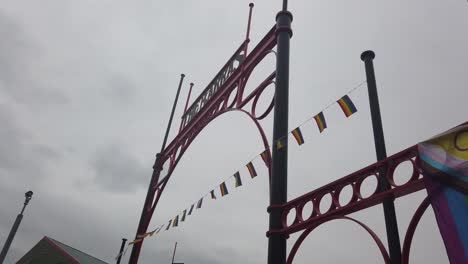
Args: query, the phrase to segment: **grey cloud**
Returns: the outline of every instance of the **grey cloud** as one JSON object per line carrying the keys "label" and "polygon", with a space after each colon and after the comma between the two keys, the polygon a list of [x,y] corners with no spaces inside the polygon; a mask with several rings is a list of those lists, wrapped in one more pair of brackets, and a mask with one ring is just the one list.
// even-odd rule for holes
{"label": "grey cloud", "polygon": [[[0,8],[0,101],[6,105],[0,107],[0,246],[4,240],[24,199],[23,194],[33,181],[41,182],[32,187],[35,194],[16,237],[10,259],[17,260],[45,234],[112,263],[122,237],[133,238],[138,223],[154,156],[162,140],[181,71],[186,74],[169,142],[176,133],[190,82],[195,82],[191,103],[195,99],[245,37],[246,21],[249,1],[153,1],[78,1],[56,0],[28,1],[4,0]],[[310,117],[366,77],[359,53],[370,48],[378,53],[375,62],[388,154],[393,153],[466,120],[467,74],[468,19],[465,1],[377,1],[327,2],[317,5],[313,0],[289,1],[294,18],[291,46],[290,99],[290,129]],[[187,263],[260,263],[266,260],[268,217],[268,182],[263,165],[258,164],[259,177],[251,181],[243,165],[262,148],[251,121],[232,113],[210,124],[197,138],[187,151],[167,186],[151,222],[151,228],[164,223],[235,171],[241,168],[244,185],[240,188],[229,187],[230,195],[213,201],[207,199],[202,209],[181,226],[148,239],[143,247],[140,263],[168,263],[171,259],[174,242],[179,241],[177,260]],[[319,135],[314,123],[305,124],[303,132],[306,144],[298,148],[293,140],[290,148],[288,194],[290,200],[375,161],[366,89],[357,89],[351,97],[360,111],[348,119],[334,106],[324,112],[329,128]],[[302,247],[297,263],[308,263],[310,259],[333,263],[347,261],[350,245],[360,245],[368,237],[337,222],[335,226],[325,226],[310,237],[310,243]],[[427,225],[419,226],[411,255],[420,258],[412,263],[446,263],[444,250],[433,215],[426,212]],[[253,15],[250,51],[273,24],[280,5],[267,0],[257,0]],[[397,199],[398,221],[403,235],[412,214],[425,193]],[[380,205],[358,217],[372,226],[385,242],[385,231]],[[366,263],[377,263],[374,249],[366,245],[352,250]],[[269,116],[262,123],[270,140],[273,117]],[[330,238],[341,244],[329,244]],[[292,245],[297,234],[287,242]],[[129,250],[122,263],[127,263]]]}
{"label": "grey cloud", "polygon": [[114,103],[120,106],[125,105],[129,105],[135,101],[136,93],[136,84],[131,82],[128,78],[126,78],[121,75],[117,74],[113,74],[109,79],[108,90],[106,94],[112,98]]}
{"label": "grey cloud", "polygon": [[48,78],[42,75],[41,63],[41,48],[25,31],[21,25],[0,11],[0,34],[2,41],[0,41],[0,91],[17,102],[24,105],[32,107],[50,104],[62,104],[68,101],[65,95],[58,91],[51,88],[43,78]]}
{"label": "grey cloud", "polygon": [[60,158],[61,154],[53,148],[44,144],[37,144],[31,143],[31,135],[27,131],[23,129],[15,122],[13,112],[8,109],[5,105],[0,105],[0,124],[2,124],[0,131],[0,168],[7,172],[9,174],[14,174],[19,173],[23,178],[32,173],[36,176],[42,176],[45,168],[45,163],[50,160]]}
{"label": "grey cloud", "polygon": [[148,181],[148,168],[144,167],[139,160],[138,160],[122,147],[117,145],[109,145],[98,150],[95,158],[90,162],[95,172],[95,183],[107,190],[117,192],[134,192],[140,187],[144,186]]}

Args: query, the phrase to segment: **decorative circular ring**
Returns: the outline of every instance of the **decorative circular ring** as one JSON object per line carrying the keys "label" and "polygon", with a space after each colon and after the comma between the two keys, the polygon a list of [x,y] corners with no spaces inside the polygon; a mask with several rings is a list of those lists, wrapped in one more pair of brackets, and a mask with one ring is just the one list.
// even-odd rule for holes
{"label": "decorative circular ring", "polygon": [[[328,213],[334,206],[332,194],[331,192],[325,192],[317,198],[318,206],[318,211],[320,214],[321,215]],[[320,205],[322,201],[322,199],[328,194],[330,197],[330,206],[325,210],[324,211],[326,212],[322,212],[321,207],[320,209]]]}
{"label": "decorative circular ring", "polygon": [[265,118],[272,110],[274,106],[274,95],[271,102],[267,109],[266,109],[264,113],[263,113],[259,116],[256,115],[256,110],[258,101],[260,97],[265,90],[266,88],[270,86],[270,84],[275,84],[276,87],[276,82],[274,81],[270,81],[261,87],[254,99],[252,105],[252,114],[257,120],[261,120]]}
{"label": "decorative circular ring", "polygon": [[468,151],[468,147],[464,148],[463,147],[463,146],[460,147],[458,143],[459,137],[462,141],[461,136],[463,134],[468,134],[468,130],[462,130],[457,132],[454,138],[453,144],[455,148],[459,151]]}
{"label": "decorative circular ring", "polygon": [[[396,163],[394,164],[388,169],[387,174],[386,176],[388,181],[392,187],[398,187],[406,184],[418,178],[420,174],[415,163],[412,159],[403,159]],[[407,161],[408,161],[411,163],[412,169],[412,174],[409,180],[406,182],[400,185],[396,184],[394,180],[394,173],[396,169],[398,166]]]}
{"label": "decorative circular ring", "polygon": [[[226,100],[227,109],[229,109],[233,108],[237,101],[238,91],[238,87],[239,87],[237,83],[236,82],[235,86],[226,98],[225,100]],[[229,98],[231,97],[232,93],[236,93],[235,94],[233,101],[229,104]]]}
{"label": "decorative circular ring", "polygon": [[[314,204],[312,200],[308,200],[308,201],[301,203],[298,207],[296,211],[299,222],[302,222],[306,221],[311,218],[314,214]],[[304,217],[304,211],[303,211],[306,205],[310,203],[311,205],[311,210],[312,208],[310,215],[305,218]]]}
{"label": "decorative circular ring", "polygon": [[[366,175],[356,181],[356,187],[357,197],[360,199],[366,199],[377,193],[377,192],[379,188],[379,184],[378,177],[375,173],[371,173],[371,174]],[[367,179],[369,178],[372,177],[374,178],[376,182],[376,186],[374,190],[369,196],[364,198],[362,195],[362,189],[361,191],[362,183]]]}
{"label": "decorative circular ring", "polygon": [[[337,205],[337,207],[341,207],[349,205],[349,204],[356,199],[354,189],[352,183],[347,183],[337,188],[335,193]],[[341,204],[340,199],[343,189],[344,189],[348,186],[350,187],[352,192],[351,195],[350,199],[344,204]]]}

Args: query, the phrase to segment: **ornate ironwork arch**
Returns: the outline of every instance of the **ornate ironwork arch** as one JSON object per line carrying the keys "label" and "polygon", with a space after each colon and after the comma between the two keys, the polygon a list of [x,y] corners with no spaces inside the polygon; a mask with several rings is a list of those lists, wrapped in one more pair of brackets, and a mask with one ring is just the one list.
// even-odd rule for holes
{"label": "ornate ironwork arch", "polygon": [[412,243],[412,241],[416,228],[418,225],[424,213],[427,209],[430,204],[430,199],[428,195],[421,203],[420,205],[413,216],[411,220],[406,233],[402,250],[402,259],[401,263],[404,264],[408,264],[409,262],[409,255]]}
{"label": "ornate ironwork arch", "polygon": [[[208,124],[225,113],[232,112],[239,112],[248,116],[255,124],[261,136],[264,146],[267,151],[267,166],[271,178],[271,153],[268,141],[259,121],[272,113],[274,98],[263,113],[257,115],[257,104],[264,91],[271,85],[275,84],[276,72],[270,73],[254,90],[244,97],[244,89],[255,67],[271,53],[276,44],[276,26],[274,26],[248,55],[247,48],[250,41],[248,38],[243,42],[215,77],[185,112],[182,119],[179,133],[157,158],[154,166],[154,170],[137,232],[136,238],[146,233],[150,222],[159,200],[174,170],[185,152],[194,140]],[[130,259],[130,263],[136,263],[143,241],[134,245]],[[169,161],[168,173],[160,179],[162,168]],[[253,104],[249,110],[244,109],[249,103]]]}
{"label": "ornate ironwork arch", "polygon": [[300,236],[296,241],[294,245],[291,250],[287,260],[287,264],[292,264],[295,256],[299,248],[307,236],[318,227],[322,225],[331,221],[338,220],[348,220],[359,225],[361,227],[370,235],[376,244],[380,251],[384,260],[386,264],[390,263],[390,258],[386,249],[384,245],[375,232],[362,222],[355,219],[347,216],[341,217],[334,217],[327,220],[323,222],[319,222],[306,229]]}

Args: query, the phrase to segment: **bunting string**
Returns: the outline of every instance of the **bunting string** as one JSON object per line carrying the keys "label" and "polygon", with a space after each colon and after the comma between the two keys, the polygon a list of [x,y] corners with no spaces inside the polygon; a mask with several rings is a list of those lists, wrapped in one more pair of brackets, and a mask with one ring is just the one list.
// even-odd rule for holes
{"label": "bunting string", "polygon": [[[344,96],[337,100],[330,103],[317,114],[307,119],[287,134],[275,140],[273,146],[280,150],[286,146],[288,137],[290,133],[294,138],[299,146],[303,145],[305,142],[301,129],[306,124],[314,119],[320,133],[323,133],[327,126],[324,111],[338,103],[346,118],[348,118],[352,115],[357,112],[357,109],[349,96],[353,92],[364,85],[367,81],[363,81],[348,91]],[[241,171],[243,169],[239,168],[234,174],[228,176],[218,185],[205,194],[196,202],[195,202],[185,209],[181,211],[182,213],[180,221],[182,222],[186,222],[187,216],[191,216],[194,209],[196,210],[201,209],[203,203],[203,199],[209,196],[213,200],[217,199],[215,191],[218,187],[222,198],[230,193],[225,182],[231,179],[234,179],[234,187],[237,188],[242,186]],[[254,161],[260,157],[268,168],[268,154],[267,149],[251,158],[249,162],[242,168],[246,168],[251,178],[253,179],[257,176],[257,172],[254,166]],[[147,233],[140,235],[133,241],[129,242],[127,247],[137,243],[142,242],[145,238],[150,237],[162,230],[165,224]],[[173,229],[179,225],[179,213],[176,216],[168,221],[165,231],[169,230],[172,225]]]}

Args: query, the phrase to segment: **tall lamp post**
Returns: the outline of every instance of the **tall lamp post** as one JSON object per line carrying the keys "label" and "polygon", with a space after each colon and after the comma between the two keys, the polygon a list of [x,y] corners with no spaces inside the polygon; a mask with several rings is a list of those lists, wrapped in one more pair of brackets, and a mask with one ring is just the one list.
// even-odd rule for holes
{"label": "tall lamp post", "polygon": [[25,201],[22,209],[20,214],[18,214],[18,215],[11,230],[7,239],[0,254],[0,264],[3,264],[5,258],[16,233],[23,217],[23,213],[27,205],[31,199],[33,194],[32,190],[27,192],[25,194]]}

